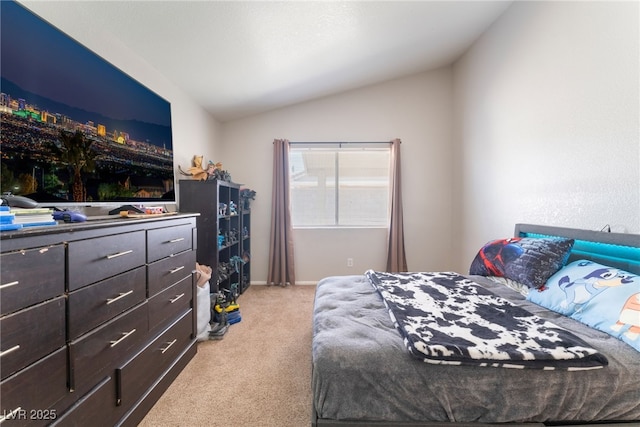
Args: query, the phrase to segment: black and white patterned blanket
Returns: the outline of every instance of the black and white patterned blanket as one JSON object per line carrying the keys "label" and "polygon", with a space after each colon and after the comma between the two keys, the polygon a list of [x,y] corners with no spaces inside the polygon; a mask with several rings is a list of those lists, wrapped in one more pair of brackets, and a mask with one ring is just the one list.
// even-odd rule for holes
{"label": "black and white patterned blanket", "polygon": [[580,370],[601,368],[608,364],[606,357],[567,330],[557,326],[494,294],[466,277],[450,272],[386,273],[369,270],[365,273],[373,287],[380,293],[396,326],[402,335],[410,354],[429,363],[518,368]]}

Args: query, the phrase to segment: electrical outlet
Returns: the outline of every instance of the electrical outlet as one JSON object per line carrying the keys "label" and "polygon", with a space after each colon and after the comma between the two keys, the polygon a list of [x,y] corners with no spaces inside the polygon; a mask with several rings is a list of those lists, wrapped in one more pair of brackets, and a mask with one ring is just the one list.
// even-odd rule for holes
{"label": "electrical outlet", "polygon": [[347,267],[353,267],[354,263],[353,265],[353,258],[347,258]]}

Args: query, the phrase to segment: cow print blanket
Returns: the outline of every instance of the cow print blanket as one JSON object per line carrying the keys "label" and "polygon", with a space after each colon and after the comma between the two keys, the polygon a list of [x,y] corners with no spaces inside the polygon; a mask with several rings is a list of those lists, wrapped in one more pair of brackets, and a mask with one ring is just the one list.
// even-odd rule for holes
{"label": "cow print blanket", "polygon": [[582,370],[602,368],[608,364],[606,357],[567,330],[557,326],[494,294],[466,277],[450,272],[386,273],[369,270],[365,273],[371,284],[381,295],[393,321],[400,332],[411,355],[430,363],[512,368]]}

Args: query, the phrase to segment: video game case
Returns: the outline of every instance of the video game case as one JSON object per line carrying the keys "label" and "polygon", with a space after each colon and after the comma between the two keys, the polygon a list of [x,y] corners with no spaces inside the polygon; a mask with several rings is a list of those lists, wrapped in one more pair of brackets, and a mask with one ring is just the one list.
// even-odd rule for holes
{"label": "video game case", "polygon": [[46,226],[52,225],[56,225],[58,224],[57,221],[53,220],[51,221],[35,222],[31,223],[27,223],[15,224],[17,225],[21,225],[24,227]]}
{"label": "video game case", "polygon": [[4,223],[0,223],[0,231],[8,231],[21,229],[24,226],[21,224],[17,224],[7,223],[9,224]]}

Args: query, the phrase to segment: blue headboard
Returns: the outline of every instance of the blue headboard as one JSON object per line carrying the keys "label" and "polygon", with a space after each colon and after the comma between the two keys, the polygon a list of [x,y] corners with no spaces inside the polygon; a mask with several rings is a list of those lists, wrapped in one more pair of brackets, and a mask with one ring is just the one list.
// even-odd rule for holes
{"label": "blue headboard", "polygon": [[640,234],[612,233],[608,232],[529,224],[516,224],[514,237],[562,237],[574,239],[575,242],[568,262],[580,259],[585,259],[625,270],[634,274],[640,275]]}

